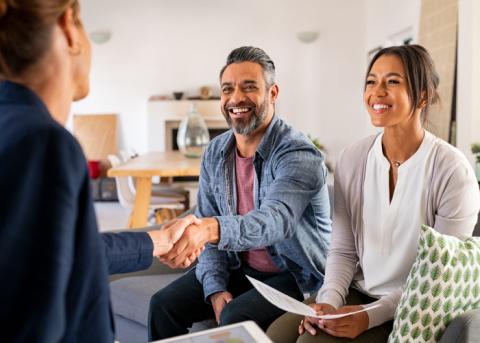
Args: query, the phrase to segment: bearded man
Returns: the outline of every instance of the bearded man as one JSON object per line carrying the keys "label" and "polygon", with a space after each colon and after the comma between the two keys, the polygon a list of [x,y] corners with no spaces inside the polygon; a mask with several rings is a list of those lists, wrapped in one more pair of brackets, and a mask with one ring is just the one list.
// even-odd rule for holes
{"label": "bearded man", "polygon": [[151,341],[187,333],[192,323],[214,317],[221,326],[251,319],[264,329],[284,312],[267,302],[251,285],[245,275],[253,277],[299,300],[303,300],[305,294],[319,289],[323,282],[324,269],[331,231],[330,210],[326,180],[327,172],[322,155],[305,136],[288,125],[275,114],[275,104],[278,94],[274,63],[263,50],[253,47],[242,47],[232,51],[220,73],[222,111],[231,129],[213,140],[206,149],[202,162],[196,216],[203,219],[200,225],[190,225],[171,251],[161,259],[173,267],[181,264],[188,255],[206,245],[196,267],[154,295],[151,300],[149,318],[149,333]]}

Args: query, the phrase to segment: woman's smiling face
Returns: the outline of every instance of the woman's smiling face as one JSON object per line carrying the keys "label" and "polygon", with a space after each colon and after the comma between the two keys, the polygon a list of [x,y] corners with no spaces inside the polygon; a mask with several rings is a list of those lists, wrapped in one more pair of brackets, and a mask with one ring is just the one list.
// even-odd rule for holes
{"label": "woman's smiling face", "polygon": [[366,84],[364,94],[364,102],[371,119],[372,124],[376,127],[390,127],[403,124],[412,119],[418,111],[415,111],[412,107],[412,102],[409,95],[407,78],[402,60],[397,55],[382,55],[376,60],[367,76]]}

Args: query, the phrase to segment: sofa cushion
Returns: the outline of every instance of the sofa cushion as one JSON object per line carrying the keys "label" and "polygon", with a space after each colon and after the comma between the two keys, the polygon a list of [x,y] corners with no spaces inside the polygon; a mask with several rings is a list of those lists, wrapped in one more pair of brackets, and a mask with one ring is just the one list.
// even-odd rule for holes
{"label": "sofa cushion", "polygon": [[115,329],[116,341],[123,343],[144,343],[148,341],[148,333],[147,328],[142,324],[135,322],[123,317],[118,315],[114,315],[115,325]]}
{"label": "sofa cushion", "polygon": [[457,316],[469,310],[480,308],[480,238],[469,238],[463,241],[451,236],[444,235],[426,226],[422,226],[420,234],[416,259],[410,271],[405,287],[395,314],[393,329],[389,339],[389,343],[409,342],[437,342],[441,337],[447,325]]}
{"label": "sofa cushion", "polygon": [[464,313],[456,317],[448,326],[443,334],[441,339],[439,343],[476,343],[480,342],[480,310],[473,310]]}
{"label": "sofa cushion", "polygon": [[117,280],[110,283],[111,297],[113,310],[115,314],[129,319],[145,326],[145,328],[148,324],[148,314],[150,299],[152,295],[182,275],[183,274],[165,274],[161,275],[155,275],[131,277]]}

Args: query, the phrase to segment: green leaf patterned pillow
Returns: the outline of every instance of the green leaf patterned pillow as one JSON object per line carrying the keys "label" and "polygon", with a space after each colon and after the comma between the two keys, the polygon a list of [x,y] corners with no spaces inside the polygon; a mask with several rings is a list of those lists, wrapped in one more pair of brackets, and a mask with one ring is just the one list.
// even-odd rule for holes
{"label": "green leaf patterned pillow", "polygon": [[413,342],[437,342],[441,337],[447,325],[458,315],[469,310],[480,308],[480,238],[469,238],[463,241],[451,236],[444,235],[425,225],[421,229],[417,252],[417,256],[408,276],[405,287],[395,314],[393,329],[388,341],[390,343]]}

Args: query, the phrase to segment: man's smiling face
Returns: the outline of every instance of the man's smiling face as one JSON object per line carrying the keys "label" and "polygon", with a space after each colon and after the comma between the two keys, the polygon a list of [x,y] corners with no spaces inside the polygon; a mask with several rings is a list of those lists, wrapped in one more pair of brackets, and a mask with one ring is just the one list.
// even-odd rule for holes
{"label": "man's smiling face", "polygon": [[233,63],[226,67],[221,78],[221,108],[227,122],[232,129],[238,134],[248,136],[261,126],[268,114],[271,106],[269,94],[265,81],[263,69],[259,64],[252,62],[242,62],[240,63]]}

